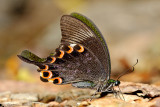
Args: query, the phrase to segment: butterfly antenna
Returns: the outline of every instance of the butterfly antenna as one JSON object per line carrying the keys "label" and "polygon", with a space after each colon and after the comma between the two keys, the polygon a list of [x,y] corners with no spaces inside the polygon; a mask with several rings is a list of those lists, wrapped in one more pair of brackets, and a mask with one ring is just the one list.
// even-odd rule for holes
{"label": "butterfly antenna", "polygon": [[[134,66],[138,63],[138,59],[137,58],[137,62],[131,67],[126,71],[121,74],[117,79],[118,80],[120,80],[118,79],[122,77],[122,76],[130,73],[134,71]],[[132,71],[131,69],[132,67]],[[131,72],[129,72],[130,70]]]}

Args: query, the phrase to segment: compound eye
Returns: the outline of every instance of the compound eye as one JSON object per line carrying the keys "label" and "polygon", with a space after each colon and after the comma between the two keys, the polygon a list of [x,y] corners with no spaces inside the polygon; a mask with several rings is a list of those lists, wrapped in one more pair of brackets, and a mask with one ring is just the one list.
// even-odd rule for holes
{"label": "compound eye", "polygon": [[40,74],[41,77],[46,79],[47,78],[51,78],[52,76],[52,72],[50,71],[41,71]]}
{"label": "compound eye", "polygon": [[120,82],[118,79],[115,83],[115,86],[119,86]]}

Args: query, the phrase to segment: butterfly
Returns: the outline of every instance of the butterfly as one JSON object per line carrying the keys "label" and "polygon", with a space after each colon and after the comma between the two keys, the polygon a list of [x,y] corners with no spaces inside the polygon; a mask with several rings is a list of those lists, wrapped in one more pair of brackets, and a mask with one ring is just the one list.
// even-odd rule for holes
{"label": "butterfly", "polygon": [[101,33],[94,23],[91,20],[84,16],[78,13],[72,13],[69,15],[64,15],[61,17],[60,24],[62,35],[61,43],[54,53],[52,53],[46,58],[41,58],[31,52],[27,50],[22,51],[21,55],[18,55],[19,58],[24,61],[28,63],[33,64],[39,67],[39,69],[37,70],[40,74],[40,80],[44,82],[51,82],[54,84],[60,85],[65,84],[72,84],[72,86],[79,88],[86,88],[95,89],[97,93],[98,92],[106,92],[113,91],[113,87],[115,86],[119,86],[120,82],[117,78],[117,80],[110,79],[111,71],[111,64],[109,51],[106,43]]}

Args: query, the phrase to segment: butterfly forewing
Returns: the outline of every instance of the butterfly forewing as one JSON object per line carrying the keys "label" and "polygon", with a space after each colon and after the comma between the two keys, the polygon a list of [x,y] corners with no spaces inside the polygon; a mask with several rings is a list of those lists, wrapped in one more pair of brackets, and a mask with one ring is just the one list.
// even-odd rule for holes
{"label": "butterfly forewing", "polygon": [[76,13],[72,13],[71,15],[66,15],[62,16],[61,21],[61,26],[62,38],[61,42],[76,43],[81,44],[86,47],[91,51],[93,52],[93,53],[99,60],[102,64],[107,74],[107,79],[111,78],[110,77],[110,69],[111,71],[110,59],[109,52],[106,44],[104,40],[102,35],[98,29],[93,23],[92,21],[91,21],[87,18],[80,14]]}

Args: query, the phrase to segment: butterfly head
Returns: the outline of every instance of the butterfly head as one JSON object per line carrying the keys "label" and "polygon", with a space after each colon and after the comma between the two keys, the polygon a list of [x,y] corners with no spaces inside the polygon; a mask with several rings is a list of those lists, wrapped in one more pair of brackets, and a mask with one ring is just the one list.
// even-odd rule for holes
{"label": "butterfly head", "polygon": [[120,85],[120,81],[119,80],[115,80],[112,79],[108,80],[108,85],[112,84],[112,86],[119,86]]}
{"label": "butterfly head", "polygon": [[119,86],[120,85],[120,81],[118,80],[115,81],[115,86]]}

